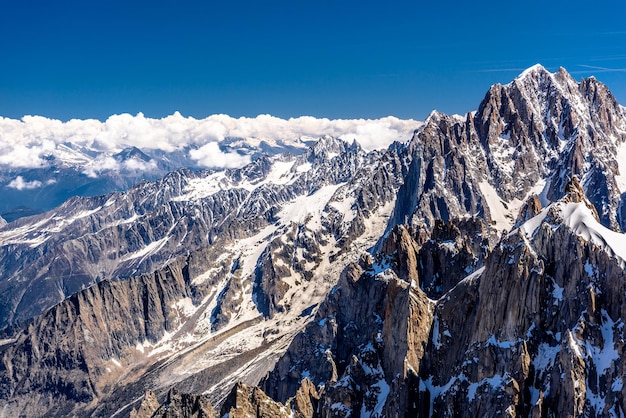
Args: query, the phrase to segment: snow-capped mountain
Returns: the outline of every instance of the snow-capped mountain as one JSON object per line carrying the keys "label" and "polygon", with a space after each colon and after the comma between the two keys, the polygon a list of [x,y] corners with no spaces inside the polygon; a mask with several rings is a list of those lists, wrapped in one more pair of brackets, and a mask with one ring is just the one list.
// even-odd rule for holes
{"label": "snow-capped mountain", "polygon": [[[217,400],[227,394],[229,379],[234,383],[238,377],[262,377],[333,284],[345,265],[375,243],[389,218],[396,193],[407,167],[405,147],[395,146],[386,151],[365,151],[357,144],[326,137],[316,142],[305,154],[261,158],[241,169],[193,172],[186,170],[171,173],[159,182],[141,184],[125,192],[95,198],[75,198],[49,213],[19,220],[2,230],[3,318],[5,324],[33,321],[6,349],[5,366],[16,372],[22,366],[14,362],[19,356],[46,352],[44,346],[65,344],[64,353],[75,353],[86,362],[79,381],[99,381],[96,386],[65,392],[43,393],[20,406],[26,414],[37,414],[48,407],[55,414],[88,410],[91,401],[109,402],[107,408],[122,408],[137,388],[136,375],[128,371],[141,367],[147,372],[158,359],[171,363],[156,373],[165,386],[190,382],[192,390],[201,390],[194,382],[212,383]],[[16,399],[44,381],[70,378],[78,363],[52,360],[54,364],[30,371],[30,384],[4,387],[3,395]],[[100,306],[93,320],[82,317],[88,306]],[[115,387],[130,391],[124,395],[111,395]],[[223,373],[200,378],[216,367]],[[78,336],[75,341],[62,342],[69,333]],[[36,344],[35,351],[22,351],[26,345]]]}
{"label": "snow-capped mountain", "polygon": [[[571,406],[573,415],[620,416],[625,410],[623,345],[624,285],[623,184],[626,114],[605,86],[593,78],[575,82],[563,68],[554,74],[536,65],[507,85],[493,85],[476,111],[464,117],[433,112],[408,143],[394,143],[383,150],[371,150],[327,135],[298,155],[286,154],[260,157],[239,169],[172,172],[159,181],[139,184],[124,192],[89,198],[73,198],[51,211],[0,226],[0,296],[2,324],[6,326],[0,368],[0,403],[5,414],[64,416],[166,416],[167,410],[203,410],[202,414],[270,416],[513,416],[554,415]],[[147,162],[139,148],[119,156]]]}
{"label": "snow-capped mountain", "polygon": [[199,120],[175,114],[162,119],[149,119],[140,114],[133,116],[126,114],[112,116],[104,122],[93,120],[74,120],[63,122],[42,117],[25,116],[22,120],[14,120],[0,117],[0,189],[3,195],[0,212],[8,221],[52,209],[72,196],[95,196],[117,191],[124,191],[140,181],[161,179],[167,173],[181,168],[196,169],[210,168],[214,169],[235,168],[244,166],[262,155],[273,155],[288,152],[298,155],[306,151],[308,145],[321,136],[330,135],[351,141],[356,139],[368,150],[383,148],[395,140],[406,140],[419,123],[390,117],[374,120],[332,120],[304,117],[285,120],[265,115],[254,118],[234,118],[224,115],[215,115]]}
{"label": "snow-capped mountain", "polygon": [[[625,278],[626,236],[600,225],[595,209],[584,195],[578,183],[574,181],[563,198],[544,209],[504,237],[486,258],[483,266],[465,277],[439,299],[431,300],[421,288],[417,265],[408,260],[424,260],[419,254],[421,236],[401,227],[388,237],[387,248],[376,260],[366,259],[351,265],[319,309],[315,318],[295,340],[262,385],[266,393],[278,401],[289,403],[306,378],[323,391],[315,399],[317,416],[398,416],[407,413],[411,416],[557,416],[568,410],[575,416],[618,416],[624,409],[623,387],[624,381],[623,331]],[[459,253],[465,248],[461,242],[445,240],[438,243]]]}

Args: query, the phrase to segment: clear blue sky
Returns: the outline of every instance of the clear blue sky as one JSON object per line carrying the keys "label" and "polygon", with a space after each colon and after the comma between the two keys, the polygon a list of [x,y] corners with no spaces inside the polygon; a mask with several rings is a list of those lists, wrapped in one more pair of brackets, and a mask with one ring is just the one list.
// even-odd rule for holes
{"label": "clear blue sky", "polygon": [[577,78],[592,75],[609,85],[620,102],[626,105],[626,2],[621,1],[568,2],[536,1],[431,2],[405,1],[392,2],[323,0],[311,1],[152,1],[84,0],[32,1],[5,1],[0,12],[0,116],[18,118],[27,113],[67,120],[71,118],[105,118],[113,113],[143,113],[148,117],[161,117],[177,111],[198,118],[217,113],[248,117],[266,113],[285,118],[306,115],[334,118],[374,118],[391,115],[403,118],[423,119],[434,108],[447,113],[463,113],[475,109],[491,83],[510,81],[524,68],[539,62],[554,72],[562,65]]}

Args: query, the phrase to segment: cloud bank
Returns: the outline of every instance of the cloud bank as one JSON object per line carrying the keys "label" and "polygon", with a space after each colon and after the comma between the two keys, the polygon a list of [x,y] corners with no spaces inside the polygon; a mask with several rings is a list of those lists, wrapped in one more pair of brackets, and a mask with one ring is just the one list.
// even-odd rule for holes
{"label": "cloud bank", "polygon": [[[22,176],[18,176],[7,184],[6,187],[16,189],[20,191],[26,190],[30,190],[42,187],[45,184],[41,181],[37,180],[30,181],[26,181]],[[56,181],[51,179],[45,182],[46,185],[54,184]]]}
{"label": "cloud bank", "polygon": [[[96,120],[72,120],[64,122],[39,116],[25,116],[20,120],[0,117],[0,164],[14,168],[35,168],[48,166],[53,158],[85,165],[84,172],[95,177],[101,170],[120,169],[120,162],[113,159],[112,155],[128,147],[136,147],[142,150],[158,150],[165,153],[186,152],[190,159],[205,167],[222,168],[243,166],[250,161],[249,157],[235,152],[224,152],[219,144],[228,138],[242,138],[247,147],[258,147],[263,141],[271,146],[303,146],[303,140],[313,140],[325,135],[335,136],[350,141],[355,139],[367,150],[387,147],[393,141],[407,141],[420,123],[414,120],[403,120],[393,117],[389,117],[373,120],[358,119],[350,120],[334,120],[305,116],[286,120],[268,115],[260,115],[254,118],[234,118],[227,115],[213,115],[203,119],[185,117],[178,112],[161,119],[146,118],[141,112],[135,116],[127,114],[113,115],[103,122]],[[151,167],[129,162],[136,165],[127,169],[146,170]]]}

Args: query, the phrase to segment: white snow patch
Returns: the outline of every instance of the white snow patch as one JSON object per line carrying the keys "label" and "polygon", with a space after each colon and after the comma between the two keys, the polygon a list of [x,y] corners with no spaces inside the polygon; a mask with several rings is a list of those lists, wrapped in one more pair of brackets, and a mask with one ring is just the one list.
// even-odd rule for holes
{"label": "white snow patch", "polygon": [[497,340],[495,336],[491,335],[489,339],[485,342],[489,345],[505,349],[510,349],[516,346],[520,341],[521,340],[511,341],[501,341]]}
{"label": "white snow patch", "polygon": [[582,359],[583,355],[581,349],[580,342],[574,335],[571,330],[568,330],[568,345],[570,349],[577,357]]}
{"label": "white snow patch", "polygon": [[290,203],[285,205],[278,215],[279,218],[285,222],[294,222],[298,224],[305,224],[309,225],[310,229],[315,230],[321,226],[321,214],[324,208],[338,188],[345,183],[334,185],[329,185],[322,187],[312,194],[305,196],[300,196]]}
{"label": "white snow patch", "polygon": [[626,142],[625,142],[618,145],[616,155],[615,157],[618,164],[619,175],[615,176],[615,179],[620,193],[626,193]]}
{"label": "white snow patch", "polygon": [[423,392],[427,390],[430,394],[430,399],[429,406],[430,404],[429,416],[434,416],[433,414],[434,400],[443,393],[447,392],[457,381],[466,381],[464,374],[459,375],[451,377],[449,381],[445,384],[440,386],[432,384],[432,376],[425,380],[420,380],[420,391]]}
{"label": "white snow patch", "polygon": [[509,231],[513,225],[515,220],[515,216],[523,203],[516,199],[510,203],[506,203],[501,199],[493,186],[488,181],[479,182],[479,188],[486,200],[492,220],[495,224],[496,229],[500,231],[503,230]]}
{"label": "white snow patch", "polygon": [[[575,203],[563,203],[559,202],[554,204],[560,211],[561,223],[567,226],[575,233],[587,241],[593,243],[602,248],[610,255],[619,258],[623,266],[626,259],[626,234],[616,232],[609,229],[602,225],[597,221],[589,208],[583,202]],[[532,237],[535,232],[544,221],[552,206],[545,208],[536,216],[524,223],[521,227],[527,237]],[[593,266],[585,265],[585,270],[591,277],[593,273]]]}
{"label": "white snow patch", "polygon": [[525,222],[522,226],[522,230],[525,232],[526,236],[531,237],[533,236],[535,232],[544,221],[548,213],[548,208],[544,208],[539,214]]}
{"label": "white snow patch", "polygon": [[270,241],[269,237],[275,233],[278,228],[274,225],[269,225],[255,235],[249,238],[239,240],[234,245],[226,247],[225,250],[229,252],[239,259],[239,264],[242,269],[241,277],[245,279],[253,273],[258,259],[269,243]]}
{"label": "white snow patch", "polygon": [[432,331],[432,336],[433,334],[432,340],[433,344],[438,351],[440,349],[442,345],[440,341],[439,340],[439,323],[438,316],[434,316],[433,320]]}
{"label": "white snow patch", "polygon": [[365,416],[376,417],[383,417],[383,408],[386,402],[388,396],[390,392],[390,387],[384,379],[384,378],[379,379],[375,384],[371,386],[378,389],[377,398],[377,402],[373,410],[370,414],[366,414],[365,405],[363,405],[360,417],[367,417]]}
{"label": "white snow patch", "polygon": [[90,216],[91,215],[101,210],[102,208],[103,207],[99,207],[92,210],[82,211],[75,215],[71,218],[70,219],[69,223],[71,223],[75,220]]}
{"label": "white snow patch", "polygon": [[478,278],[484,273],[485,269],[484,265],[478,269],[467,276],[462,280],[458,283],[471,283]]}
{"label": "white snow patch", "polygon": [[310,171],[312,167],[312,164],[308,162],[305,163],[298,166],[297,165],[296,171],[300,173],[302,173]]}
{"label": "white snow patch", "polygon": [[541,343],[538,348],[538,352],[532,362],[536,370],[540,373],[546,372],[548,368],[554,365],[556,357],[560,350],[560,345],[552,346],[546,343]]}
{"label": "white snow patch", "polygon": [[190,317],[196,312],[197,308],[193,303],[192,298],[186,297],[179,300],[172,305],[172,308],[176,309],[186,317]]}
{"label": "white snow patch", "polygon": [[563,300],[563,296],[564,288],[559,286],[553,279],[553,284],[554,288],[552,292],[552,296],[554,299],[553,305],[558,305],[558,301],[559,302]]}
{"label": "white snow patch", "polygon": [[455,241],[449,240],[448,241],[444,241],[438,244],[440,248],[445,248],[448,252],[456,254],[458,251]]}
{"label": "white snow patch", "polygon": [[492,389],[496,389],[501,388],[506,379],[500,375],[494,375],[494,376],[480,380],[479,382],[471,383],[469,384],[468,389],[467,397],[470,402],[474,400],[476,395],[477,389],[485,385],[489,385]]}
{"label": "white snow patch", "polygon": [[626,234],[614,232],[597,222],[589,208],[582,202],[580,203],[569,203],[560,206],[563,219],[563,223],[584,239],[593,243],[605,249],[610,255],[614,255],[620,258],[623,263],[626,259]]}
{"label": "white snow patch", "polygon": [[291,169],[294,165],[293,161],[289,162],[275,161],[272,166],[272,167],[265,180],[265,181],[273,184],[282,185],[288,184],[293,181],[293,174],[291,173]]}
{"label": "white snow patch", "polygon": [[331,206],[344,215],[343,222],[350,222],[356,217],[356,212],[353,208],[356,199],[354,198],[345,197],[343,200],[339,201],[335,200],[329,203],[330,207]]}
{"label": "white snow patch", "polygon": [[183,190],[185,194],[173,198],[172,201],[188,201],[197,200],[209,197],[222,190],[233,188],[235,186],[225,174],[224,172],[218,172],[209,175],[203,178],[196,178],[188,179],[186,185]]}
{"label": "white snow patch", "polygon": [[167,242],[168,238],[166,237],[159,240],[153,242],[147,245],[143,248],[135,252],[129,254],[124,257],[121,261],[127,261],[133,259],[145,257],[160,250]]}
{"label": "white snow patch", "polygon": [[615,324],[613,320],[609,316],[605,309],[601,309],[602,325],[600,329],[602,334],[603,340],[602,348],[591,345],[589,341],[586,342],[586,347],[588,355],[592,358],[600,375],[604,374],[609,369],[610,369],[614,361],[619,360],[620,356],[615,347],[613,336],[613,328]]}

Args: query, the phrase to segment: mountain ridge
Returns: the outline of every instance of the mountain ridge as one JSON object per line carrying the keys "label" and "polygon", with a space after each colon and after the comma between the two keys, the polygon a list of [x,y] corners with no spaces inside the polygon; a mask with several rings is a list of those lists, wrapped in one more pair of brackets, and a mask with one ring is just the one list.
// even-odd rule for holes
{"label": "mountain ridge", "polygon": [[[9,264],[10,253],[29,260],[70,260],[74,236],[89,236],[87,264],[56,264],[54,276],[82,270],[86,288],[45,313],[55,316],[77,298],[107,294],[104,289],[121,286],[130,294],[142,278],[160,278],[180,269],[186,285],[173,292],[149,292],[135,304],[148,300],[159,308],[152,337],[137,335],[132,326],[111,340],[118,349],[66,345],[47,360],[53,364],[74,364],[73,353],[84,351],[92,360],[66,381],[84,389],[63,391],[64,401],[57,400],[21,372],[47,351],[30,346],[58,347],[66,326],[45,327],[35,312],[21,314],[33,320],[16,340],[5,342],[0,376],[7,409],[43,415],[19,388],[33,388],[50,401],[46,410],[98,416],[129,413],[139,407],[146,388],[161,402],[175,385],[186,393],[204,393],[215,406],[230,405],[231,396],[241,410],[254,410],[265,394],[239,385],[237,397],[229,391],[238,381],[260,386],[286,415],[294,405],[289,399],[299,393],[301,409],[309,416],[458,414],[464,416],[506,413],[525,416],[574,403],[578,414],[604,414],[625,409],[618,378],[624,366],[618,356],[623,304],[623,240],[621,212],[624,200],[620,177],[626,162],[618,158],[626,140],[626,114],[605,86],[595,80],[574,81],[563,69],[553,74],[536,65],[507,85],[492,85],[477,110],[462,117],[433,112],[407,144],[395,143],[383,151],[371,151],[333,137],[322,137],[301,155],[262,157],[243,168],[223,171],[176,171],[158,183],[144,183],[125,193],[67,201],[62,211],[23,219],[0,228],[0,272],[15,271],[6,289],[26,281],[28,264]],[[571,381],[557,376],[556,363],[572,360]],[[36,376],[46,383],[62,368],[54,367]],[[96,247],[105,256],[112,247],[121,252],[115,258],[97,257]],[[107,314],[127,312],[133,303],[124,303]],[[114,274],[98,278],[93,272],[108,267]],[[562,390],[550,392],[550,382],[562,382]],[[106,384],[118,378],[115,390]],[[563,323],[549,318],[553,311]]]}
{"label": "mountain ridge", "polygon": [[[382,148],[394,140],[405,139],[419,122],[388,117],[374,120],[333,120],[304,117],[285,120],[264,114],[254,118],[233,118],[226,115],[213,115],[203,119],[186,118],[177,113],[161,119],[147,118],[143,115],[113,115],[103,122],[92,120],[74,120],[63,122],[36,116],[26,116],[19,121],[0,117],[0,187],[5,198],[0,204],[0,213],[10,220],[52,209],[74,195],[89,197],[126,190],[141,180],[156,181],[171,171],[182,168],[201,169],[240,168],[265,154],[276,155],[285,152],[301,154],[318,138],[328,134],[348,140],[358,139],[368,150]],[[19,206],[29,210],[16,211]]]}

